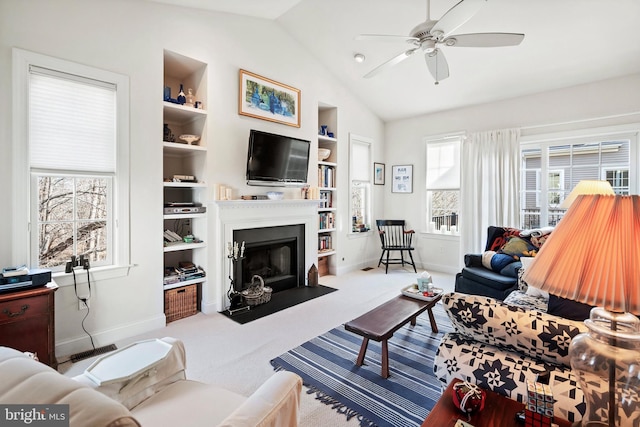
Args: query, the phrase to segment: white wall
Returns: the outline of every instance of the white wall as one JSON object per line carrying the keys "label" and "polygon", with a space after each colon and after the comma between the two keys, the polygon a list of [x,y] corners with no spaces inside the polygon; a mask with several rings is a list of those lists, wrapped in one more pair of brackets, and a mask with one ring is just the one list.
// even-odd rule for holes
{"label": "white wall", "polygon": [[[414,164],[414,190],[412,194],[388,194],[385,199],[384,213],[386,217],[405,218],[416,231],[425,230],[425,196],[424,192],[425,156],[424,137],[464,131],[468,132],[515,127],[523,128],[523,135],[627,123],[640,122],[640,73],[631,76],[498,102],[395,121],[386,124],[384,140],[389,142],[385,147],[385,157],[388,169],[395,164]],[[416,258],[425,268],[451,272],[459,271],[462,265],[462,254],[469,252],[469,248],[460,248],[457,238],[422,234],[419,239]],[[569,123],[564,125],[548,126],[563,123]]]}
{"label": "white wall", "polygon": [[[340,165],[346,172],[339,174],[341,216],[347,215],[348,197],[347,165],[349,131],[374,139],[374,160],[379,161],[383,155],[384,124],[337,82],[326,70],[273,22],[234,15],[211,13],[136,0],[1,0],[0,5],[0,93],[4,94],[0,107],[0,198],[4,200],[0,223],[0,267],[27,261],[23,254],[13,253],[11,248],[12,224],[9,206],[13,195],[11,156],[11,48],[16,47],[112,71],[129,76],[131,92],[131,263],[136,265],[125,278],[94,283],[90,315],[85,324],[94,337],[98,346],[164,325],[162,283],[163,258],[162,245],[162,125],[163,49],[171,50],[208,63],[208,119],[209,175],[204,179],[211,183],[223,183],[236,189],[236,194],[250,194],[267,190],[245,186],[244,173],[249,128],[255,128],[313,140],[318,128],[316,111],[319,101],[339,107],[338,129]],[[238,79],[239,67],[301,89],[302,97],[300,129],[237,115]],[[72,286],[60,288],[56,294],[56,341],[59,355],[88,349],[88,340],[80,325],[84,312],[78,311]],[[361,240],[354,242],[346,238],[349,222],[345,221],[337,241],[344,259],[337,266],[345,271],[358,261],[354,254],[362,251]],[[372,258],[378,253],[376,245],[369,245]],[[314,185],[316,177],[313,166],[309,178]],[[318,151],[312,145],[312,163]],[[381,197],[377,198],[376,209],[381,209]]]}

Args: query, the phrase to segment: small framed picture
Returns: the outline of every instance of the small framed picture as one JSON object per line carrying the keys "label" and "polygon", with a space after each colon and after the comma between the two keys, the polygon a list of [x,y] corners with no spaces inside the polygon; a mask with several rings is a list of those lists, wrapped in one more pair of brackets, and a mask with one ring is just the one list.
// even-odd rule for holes
{"label": "small framed picture", "polygon": [[385,183],[385,164],[383,163],[378,163],[374,162],[374,185],[384,185]]}
{"label": "small framed picture", "polygon": [[413,165],[393,165],[392,168],[392,193],[412,193],[412,187]]}

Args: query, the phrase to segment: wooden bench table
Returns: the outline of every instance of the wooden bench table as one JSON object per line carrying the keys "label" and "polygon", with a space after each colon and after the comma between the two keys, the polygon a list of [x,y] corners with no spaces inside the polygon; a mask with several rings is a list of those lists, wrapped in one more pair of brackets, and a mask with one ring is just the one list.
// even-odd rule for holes
{"label": "wooden bench table", "polygon": [[359,367],[363,364],[369,340],[373,340],[382,343],[382,360],[381,375],[384,379],[389,377],[388,344],[388,339],[392,337],[393,333],[409,322],[415,327],[417,317],[425,311],[428,311],[432,332],[438,332],[438,330],[432,310],[433,306],[441,299],[442,293],[427,301],[400,295],[386,302],[357,318],[346,323],[345,329],[358,335],[363,336],[363,340],[356,363]]}

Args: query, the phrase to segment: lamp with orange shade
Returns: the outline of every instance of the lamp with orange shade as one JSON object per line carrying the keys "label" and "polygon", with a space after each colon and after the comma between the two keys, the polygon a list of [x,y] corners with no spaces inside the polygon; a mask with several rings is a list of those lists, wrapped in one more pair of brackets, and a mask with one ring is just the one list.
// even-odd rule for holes
{"label": "lamp with orange shade", "polygon": [[640,311],[640,196],[579,195],[574,201],[523,276],[523,280],[554,295],[598,307],[591,310],[590,318],[584,321],[589,331],[573,338],[569,350],[572,370],[579,382],[586,400],[586,410],[581,426],[640,426],[640,320],[636,316]]}
{"label": "lamp with orange shade", "polygon": [[605,180],[580,180],[560,206],[561,209],[568,209],[578,196],[589,194],[593,195],[597,194],[606,195],[616,195],[610,183]]}

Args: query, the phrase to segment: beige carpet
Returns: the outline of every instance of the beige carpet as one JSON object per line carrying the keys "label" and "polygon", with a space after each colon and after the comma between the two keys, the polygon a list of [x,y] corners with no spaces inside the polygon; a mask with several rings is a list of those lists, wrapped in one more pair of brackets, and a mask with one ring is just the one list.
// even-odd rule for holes
{"label": "beige carpet", "polygon": [[[205,315],[201,313],[172,323],[161,329],[115,344],[120,348],[132,342],[142,339],[169,336],[177,338],[184,342],[187,354],[187,378],[217,385],[248,396],[274,372],[269,361],[277,356],[362,314],[398,294],[403,287],[415,282],[416,275],[411,269],[394,266],[385,274],[383,268],[375,268],[366,272],[360,270],[339,276],[322,276],[319,283],[339,289],[338,291],[295,306],[249,323],[241,325],[220,314]],[[359,426],[355,419],[347,422],[345,416],[337,413],[327,406],[315,400],[313,394],[307,395],[304,387],[301,406],[301,426]],[[69,376],[79,375],[95,358],[74,363],[62,363],[59,370]],[[451,292],[454,286],[454,275],[431,272],[435,286]]]}

